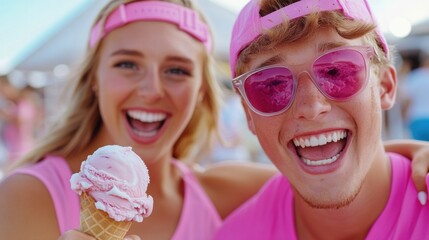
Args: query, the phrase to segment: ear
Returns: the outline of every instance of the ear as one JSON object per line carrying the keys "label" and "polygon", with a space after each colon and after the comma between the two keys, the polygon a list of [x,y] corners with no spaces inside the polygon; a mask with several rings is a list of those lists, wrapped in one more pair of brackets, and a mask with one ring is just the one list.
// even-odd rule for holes
{"label": "ear", "polygon": [[247,122],[249,130],[255,135],[255,129],[253,119],[251,115],[250,111],[252,111],[247,105],[243,99],[241,99],[241,103],[243,107]]}
{"label": "ear", "polygon": [[380,82],[380,94],[381,106],[383,110],[388,110],[394,105],[396,96],[397,84],[397,76],[395,68],[390,65],[381,70],[380,77],[381,77]]}

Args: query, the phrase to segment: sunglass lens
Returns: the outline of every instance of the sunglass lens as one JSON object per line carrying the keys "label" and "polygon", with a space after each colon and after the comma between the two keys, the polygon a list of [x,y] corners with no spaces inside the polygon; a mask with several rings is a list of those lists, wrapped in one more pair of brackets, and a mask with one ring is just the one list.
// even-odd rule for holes
{"label": "sunglass lens", "polygon": [[244,87],[246,94],[248,100],[253,107],[258,110],[265,113],[275,113],[280,111],[289,106],[293,95],[293,88],[294,83],[292,74],[289,69],[281,67],[274,67],[272,68],[265,69],[251,75],[245,80]]}
{"label": "sunglass lens", "polygon": [[318,59],[315,62],[313,66],[313,71],[320,90],[324,92],[329,98],[337,100],[346,100],[361,90],[366,80],[367,75],[365,60],[362,54],[358,51],[351,49],[343,49],[323,55]]}

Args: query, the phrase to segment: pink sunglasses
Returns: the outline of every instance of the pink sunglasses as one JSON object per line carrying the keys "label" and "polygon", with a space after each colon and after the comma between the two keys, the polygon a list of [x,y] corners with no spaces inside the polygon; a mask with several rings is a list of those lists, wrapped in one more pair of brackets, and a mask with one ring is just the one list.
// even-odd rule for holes
{"label": "pink sunglasses", "polygon": [[[368,60],[374,55],[374,51],[373,47],[367,46],[349,46],[334,49],[324,53],[315,60],[311,66],[310,76],[315,85],[323,95],[329,99],[337,101],[344,101],[349,99],[358,93],[366,86],[369,76],[369,69]],[[243,74],[238,77],[233,79],[233,86],[237,89],[248,105],[254,112],[263,116],[274,116],[286,111],[292,104],[297,86],[297,74],[295,74],[286,66],[273,65],[256,69]]]}

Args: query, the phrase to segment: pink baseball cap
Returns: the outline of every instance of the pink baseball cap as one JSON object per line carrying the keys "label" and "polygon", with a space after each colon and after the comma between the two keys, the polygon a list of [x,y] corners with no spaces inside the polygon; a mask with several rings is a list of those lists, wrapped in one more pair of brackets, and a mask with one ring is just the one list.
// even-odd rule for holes
{"label": "pink baseball cap", "polygon": [[109,14],[105,21],[98,21],[93,28],[90,35],[89,43],[91,48],[95,46],[98,42],[110,32],[131,22],[147,20],[167,22],[177,25],[179,29],[187,33],[204,44],[208,51],[211,51],[212,46],[212,42],[208,26],[204,22],[200,20],[198,12],[188,8],[173,3],[158,1],[139,1],[120,5],[119,7]]}
{"label": "pink baseball cap", "polygon": [[[376,20],[371,12],[370,7],[366,0],[303,0],[290,4],[263,17],[259,16],[260,6],[260,0],[250,0],[247,4],[241,11],[238,16],[233,27],[232,36],[230,44],[230,62],[231,72],[234,78],[236,76],[235,69],[238,57],[241,51],[250,45],[250,43],[262,35],[263,30],[270,29],[283,23],[285,19],[291,20],[308,15],[313,12],[332,11],[340,11],[348,18],[376,24]],[[389,50],[385,39],[377,25],[376,32],[383,49],[387,56]]]}

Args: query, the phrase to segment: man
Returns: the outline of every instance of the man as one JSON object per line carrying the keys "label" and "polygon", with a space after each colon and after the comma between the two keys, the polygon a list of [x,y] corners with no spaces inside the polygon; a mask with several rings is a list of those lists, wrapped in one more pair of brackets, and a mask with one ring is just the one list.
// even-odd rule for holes
{"label": "man", "polygon": [[266,154],[280,171],[279,175],[271,179],[260,192],[226,220],[215,239],[429,239],[429,207],[421,205],[416,197],[417,191],[412,182],[409,160],[399,155],[386,153],[383,147],[381,133],[382,111],[390,108],[394,104],[397,82],[388,47],[365,0],[312,0],[292,1],[270,0],[251,0],[240,13],[233,29],[230,52],[231,68],[234,75],[233,85],[242,97],[249,128],[257,137]]}

